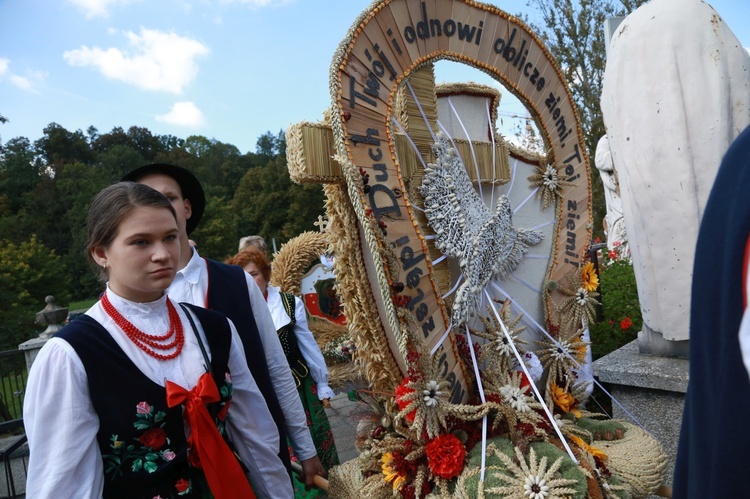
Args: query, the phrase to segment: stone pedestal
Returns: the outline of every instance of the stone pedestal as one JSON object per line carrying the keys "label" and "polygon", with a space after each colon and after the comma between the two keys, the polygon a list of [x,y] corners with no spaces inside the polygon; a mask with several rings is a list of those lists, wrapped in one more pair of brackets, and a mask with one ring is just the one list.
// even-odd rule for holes
{"label": "stone pedestal", "polygon": [[[615,399],[648,431],[661,443],[670,460],[669,470],[666,484],[671,486],[675,460],[689,375],[688,360],[683,358],[672,358],[639,354],[638,339],[592,363],[594,374],[601,383],[605,385]],[[635,423],[625,411],[613,402],[613,417]]]}
{"label": "stone pedestal", "polygon": [[68,309],[65,307],[60,307],[55,304],[55,300],[53,296],[47,296],[45,299],[46,304],[45,308],[36,314],[36,322],[47,327],[38,337],[27,341],[18,346],[19,350],[24,351],[27,368],[29,371],[39,351],[47,341],[63,327],[65,321],[68,316]]}
{"label": "stone pedestal", "polygon": [[662,334],[652,330],[644,323],[643,328],[638,334],[638,346],[640,354],[667,357],[674,357],[686,359],[689,357],[689,340],[673,341],[665,340]]}
{"label": "stone pedestal", "polygon": [[27,373],[31,368],[31,366],[37,355],[39,351],[48,340],[48,338],[34,338],[25,342],[21,343],[18,347],[19,350],[24,351],[27,369]]}

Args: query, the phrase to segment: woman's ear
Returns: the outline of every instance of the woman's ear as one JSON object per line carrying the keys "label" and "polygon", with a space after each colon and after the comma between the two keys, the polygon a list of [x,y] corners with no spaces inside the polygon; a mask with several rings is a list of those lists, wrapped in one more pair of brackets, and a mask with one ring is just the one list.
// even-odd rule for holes
{"label": "woman's ear", "polygon": [[108,267],[108,259],[106,254],[106,250],[101,246],[96,246],[89,250],[94,260],[97,264],[105,269],[109,268]]}

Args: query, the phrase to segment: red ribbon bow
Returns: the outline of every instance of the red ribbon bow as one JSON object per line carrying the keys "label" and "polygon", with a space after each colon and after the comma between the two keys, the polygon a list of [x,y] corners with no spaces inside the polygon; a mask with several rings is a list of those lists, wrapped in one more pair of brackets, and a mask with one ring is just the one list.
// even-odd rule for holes
{"label": "red ribbon bow", "polygon": [[167,404],[171,408],[183,403],[191,433],[188,442],[191,452],[196,452],[212,493],[216,499],[248,498],[252,499],[256,497],[237,459],[220,434],[206,407],[207,404],[220,400],[219,392],[212,376],[205,372],[199,379],[195,387],[189,391],[170,381],[166,381]]}

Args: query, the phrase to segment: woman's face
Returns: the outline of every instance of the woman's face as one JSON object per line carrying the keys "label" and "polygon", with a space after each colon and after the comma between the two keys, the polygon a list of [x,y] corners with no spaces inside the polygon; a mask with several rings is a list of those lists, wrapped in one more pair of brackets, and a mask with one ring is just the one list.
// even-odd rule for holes
{"label": "woman's face", "polygon": [[108,248],[98,246],[93,248],[92,253],[96,262],[108,269],[109,287],[120,296],[134,302],[147,302],[157,300],[172,282],[176,273],[180,254],[177,223],[171,212],[165,208],[145,207],[136,207],[123,219],[118,228],[116,236]]}
{"label": "woman's face", "polygon": [[245,271],[249,273],[259,287],[263,294],[265,295],[268,282],[264,277],[262,273],[254,262],[250,262],[243,267]]}

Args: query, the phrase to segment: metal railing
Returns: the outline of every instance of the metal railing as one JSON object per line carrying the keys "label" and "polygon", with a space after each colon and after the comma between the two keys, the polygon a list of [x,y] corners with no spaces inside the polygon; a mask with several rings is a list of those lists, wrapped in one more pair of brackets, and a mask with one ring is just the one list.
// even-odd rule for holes
{"label": "metal railing", "polygon": [[0,444],[0,461],[2,464],[4,475],[0,475],[0,497],[13,499],[25,497],[25,485],[27,474],[29,453],[28,451],[27,438],[25,434],[21,434],[13,437],[3,439],[2,444]]}
{"label": "metal railing", "polygon": [[28,459],[28,448],[23,430],[23,406],[28,372],[26,367],[25,352],[17,350],[0,351],[0,461],[2,468],[0,472],[0,497],[14,498],[23,496]]}
{"label": "metal railing", "polygon": [[8,423],[22,419],[23,400],[25,394],[27,375],[28,376],[24,352],[19,350],[0,351],[0,433],[5,432],[4,426]]}

